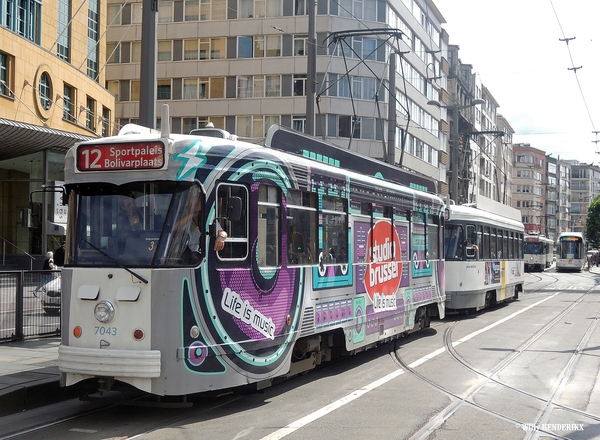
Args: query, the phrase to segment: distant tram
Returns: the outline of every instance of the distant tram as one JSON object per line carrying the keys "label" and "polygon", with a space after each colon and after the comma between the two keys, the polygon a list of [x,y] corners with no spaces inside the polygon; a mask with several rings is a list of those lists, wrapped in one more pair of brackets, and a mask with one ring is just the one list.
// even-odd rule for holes
{"label": "distant tram", "polygon": [[446,297],[446,309],[451,310],[476,311],[497,303],[518,298],[518,294],[523,291],[524,279],[523,256],[523,241],[524,227],[521,222],[466,205],[449,205],[446,209],[446,218],[444,234]]}
{"label": "distant tram", "polygon": [[525,271],[542,271],[551,266],[553,262],[554,242],[549,238],[543,235],[531,234],[533,235],[525,235],[525,246],[524,255]]}
{"label": "distant tram", "polygon": [[58,359],[62,386],[93,378],[106,391],[117,380],[153,394],[178,396],[241,386],[266,387],[273,379],[301,373],[333,358],[358,352],[428,326],[432,316],[445,317],[444,264],[441,254],[444,201],[436,195],[434,181],[281,128],[270,128],[265,147],[226,138],[170,134],[165,114],[162,133],[127,124],[118,136],[76,144],[65,156],[65,179],[69,212],[66,263],[62,273],[63,323]]}
{"label": "distant tram", "polygon": [[564,232],[559,235],[556,245],[557,245],[557,250],[556,271],[581,271],[586,263],[586,244],[582,233],[576,232]]}

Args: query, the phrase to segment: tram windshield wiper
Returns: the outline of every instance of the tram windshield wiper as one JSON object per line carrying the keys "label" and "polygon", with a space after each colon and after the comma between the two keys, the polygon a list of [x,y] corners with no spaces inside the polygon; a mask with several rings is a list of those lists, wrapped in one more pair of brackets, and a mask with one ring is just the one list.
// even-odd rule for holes
{"label": "tram windshield wiper", "polygon": [[141,281],[145,284],[148,284],[148,280],[133,271],[119,262],[111,256],[85,239],[82,238],[82,240],[94,249],[114,263],[121,268],[125,270]]}

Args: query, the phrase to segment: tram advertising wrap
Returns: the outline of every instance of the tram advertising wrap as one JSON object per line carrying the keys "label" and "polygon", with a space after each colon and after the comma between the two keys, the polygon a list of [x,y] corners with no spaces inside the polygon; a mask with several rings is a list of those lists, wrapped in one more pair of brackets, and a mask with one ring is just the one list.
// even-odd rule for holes
{"label": "tram advertising wrap", "polygon": [[[239,386],[266,387],[276,378],[299,374],[335,357],[355,353],[429,326],[431,316],[444,317],[446,301],[442,254],[444,201],[432,191],[436,184],[414,174],[359,156],[309,137],[272,126],[264,146],[237,141],[221,129],[222,137],[170,134],[167,127],[160,133],[129,124],[117,136],[76,144],[65,157],[65,182],[69,207],[66,262],[62,273],[63,329],[58,361],[62,387],[97,378],[100,390],[109,390],[116,380],[155,395],[184,395]],[[341,161],[365,170],[377,169],[376,176],[341,167]]]}

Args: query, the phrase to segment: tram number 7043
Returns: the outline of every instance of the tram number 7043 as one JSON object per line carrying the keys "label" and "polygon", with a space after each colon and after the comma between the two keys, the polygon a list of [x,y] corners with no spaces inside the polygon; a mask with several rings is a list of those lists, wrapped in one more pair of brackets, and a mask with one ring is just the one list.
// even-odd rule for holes
{"label": "tram number 7043", "polygon": [[95,326],[95,334],[98,335],[116,336],[117,334],[117,327],[109,327]]}

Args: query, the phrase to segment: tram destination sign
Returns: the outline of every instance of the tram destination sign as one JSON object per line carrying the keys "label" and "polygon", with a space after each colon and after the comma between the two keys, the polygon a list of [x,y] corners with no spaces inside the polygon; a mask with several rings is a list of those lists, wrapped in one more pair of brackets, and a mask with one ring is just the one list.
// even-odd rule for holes
{"label": "tram destination sign", "polygon": [[165,147],[163,143],[159,141],[153,142],[120,143],[100,144],[86,144],[80,145],[77,149],[77,169],[84,172],[89,171],[102,171],[137,170],[158,169],[162,168],[165,162]]}

